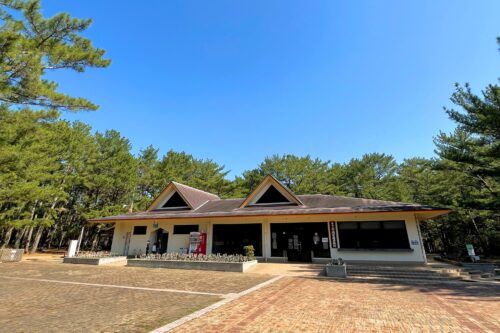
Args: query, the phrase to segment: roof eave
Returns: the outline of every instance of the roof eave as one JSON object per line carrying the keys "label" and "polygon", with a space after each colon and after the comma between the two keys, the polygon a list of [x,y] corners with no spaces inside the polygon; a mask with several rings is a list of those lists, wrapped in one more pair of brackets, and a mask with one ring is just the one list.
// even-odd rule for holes
{"label": "roof eave", "polygon": [[317,215],[345,215],[368,214],[379,214],[383,213],[390,214],[396,214],[411,213],[415,215],[419,221],[422,221],[446,214],[452,211],[451,209],[439,209],[428,210],[430,209],[412,210],[400,210],[396,211],[384,210],[362,211],[350,211],[328,212],[322,212],[286,213],[280,214],[282,211],[276,214],[249,214],[247,211],[245,214],[231,215],[228,214],[224,215],[208,215],[210,214],[196,216],[185,214],[188,216],[181,216],[183,215],[158,217],[139,216],[135,218],[127,218],[123,216],[97,218],[87,221],[90,223],[114,223],[118,221],[126,222],[130,221],[147,220],[167,220],[190,219],[224,218],[245,217],[262,217],[285,216]]}

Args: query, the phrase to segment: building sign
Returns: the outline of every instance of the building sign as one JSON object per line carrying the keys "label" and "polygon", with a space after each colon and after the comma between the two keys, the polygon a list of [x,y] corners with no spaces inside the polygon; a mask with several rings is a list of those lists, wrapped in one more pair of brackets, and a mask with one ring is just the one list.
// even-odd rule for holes
{"label": "building sign", "polygon": [[155,222],[153,224],[153,229],[158,229],[158,224],[159,223]]}
{"label": "building sign", "polygon": [[331,247],[333,248],[337,248],[337,244],[336,229],[336,222],[332,221],[330,221],[329,224],[331,240]]}
{"label": "building sign", "polygon": [[323,247],[324,250],[328,250],[328,237],[323,237],[321,238]]}
{"label": "building sign", "polygon": [[411,240],[411,245],[416,245],[414,246],[419,245],[419,241],[417,240]]}
{"label": "building sign", "polygon": [[472,244],[466,244],[466,248],[468,252],[468,255],[471,256],[475,256],[475,252]]}

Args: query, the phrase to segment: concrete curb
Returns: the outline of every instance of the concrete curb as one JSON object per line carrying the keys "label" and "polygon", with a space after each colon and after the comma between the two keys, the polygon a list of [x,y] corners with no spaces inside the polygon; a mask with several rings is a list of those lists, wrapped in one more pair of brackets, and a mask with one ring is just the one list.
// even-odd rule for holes
{"label": "concrete curb", "polygon": [[127,265],[131,267],[160,268],[180,269],[197,270],[222,271],[229,272],[245,272],[252,267],[257,264],[256,260],[244,262],[219,262],[197,261],[164,260],[129,259]]}
{"label": "concrete curb", "polygon": [[72,257],[66,257],[63,259],[63,263],[79,264],[96,265],[106,265],[110,264],[123,263],[124,266],[127,262],[127,258],[124,256],[121,256],[117,257],[110,257],[94,258]]}

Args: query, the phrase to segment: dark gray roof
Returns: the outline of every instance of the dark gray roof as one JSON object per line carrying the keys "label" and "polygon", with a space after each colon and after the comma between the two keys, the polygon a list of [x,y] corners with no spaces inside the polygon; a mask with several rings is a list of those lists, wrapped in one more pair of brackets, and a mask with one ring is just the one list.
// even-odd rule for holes
{"label": "dark gray roof", "polygon": [[217,199],[208,201],[204,204],[194,210],[181,210],[177,211],[167,210],[155,210],[143,212],[139,212],[93,219],[92,222],[101,222],[121,220],[164,219],[195,218],[243,216],[263,216],[286,215],[321,214],[357,213],[380,212],[385,212],[448,211],[448,209],[424,205],[387,201],[327,195],[316,194],[318,195],[296,195],[303,202],[302,206],[289,205],[273,206],[249,206],[242,208],[239,207],[245,199]]}
{"label": "dark gray roof", "polygon": [[180,191],[184,198],[188,201],[191,206],[195,209],[199,207],[206,202],[214,200],[219,200],[220,198],[216,195],[200,190],[183,184],[171,181],[175,187]]}

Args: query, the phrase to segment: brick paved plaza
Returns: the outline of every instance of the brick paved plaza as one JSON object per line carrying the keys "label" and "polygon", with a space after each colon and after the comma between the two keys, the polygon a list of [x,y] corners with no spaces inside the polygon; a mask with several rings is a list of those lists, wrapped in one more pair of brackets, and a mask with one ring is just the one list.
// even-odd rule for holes
{"label": "brick paved plaza", "polygon": [[[428,284],[351,280],[341,281],[306,277],[286,276],[271,284],[220,307],[215,310],[175,328],[172,332],[500,332],[500,285],[474,283]],[[0,264],[0,332],[144,332],[157,328],[218,301],[228,294],[240,292],[269,279],[270,275],[116,267],[102,267],[53,263],[24,263]],[[169,289],[173,289],[186,292],[174,292]]]}
{"label": "brick paved plaza", "polygon": [[243,297],[200,318],[192,321],[173,331],[176,332],[343,332],[500,332],[500,286],[472,285],[465,283],[415,286],[411,284],[349,282],[321,279],[286,277],[273,284],[256,292]]}
{"label": "brick paved plaza", "polygon": [[[195,271],[133,268],[129,267],[112,267],[77,265],[44,262],[36,263],[23,262],[0,264],[0,332],[145,332],[177,319],[220,300],[224,294],[240,292],[270,278],[265,275],[246,275],[239,273],[207,272]],[[64,281],[151,289],[145,290],[78,284],[65,284]],[[215,293],[209,295],[161,291],[165,288],[185,291]],[[34,280],[21,280],[27,277]]]}

